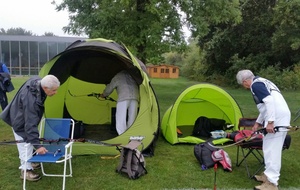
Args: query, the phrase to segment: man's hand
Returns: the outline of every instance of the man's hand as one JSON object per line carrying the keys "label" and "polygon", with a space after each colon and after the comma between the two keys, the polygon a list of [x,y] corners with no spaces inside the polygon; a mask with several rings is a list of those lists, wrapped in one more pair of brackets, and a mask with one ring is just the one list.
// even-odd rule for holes
{"label": "man's hand", "polygon": [[252,128],[252,131],[257,131],[260,125],[259,123],[255,122],[255,123]]}
{"label": "man's hand", "polygon": [[36,152],[38,154],[44,154],[48,152],[48,151],[45,147],[41,147],[37,149]]}
{"label": "man's hand", "polygon": [[270,133],[275,133],[274,128],[274,123],[268,123],[266,129],[267,132]]}

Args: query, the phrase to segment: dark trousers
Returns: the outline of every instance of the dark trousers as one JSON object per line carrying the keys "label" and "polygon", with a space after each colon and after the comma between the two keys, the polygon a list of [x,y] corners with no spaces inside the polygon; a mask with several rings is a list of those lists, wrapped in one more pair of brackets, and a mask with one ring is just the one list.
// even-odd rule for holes
{"label": "dark trousers", "polygon": [[8,100],[7,97],[6,92],[0,90],[0,103],[3,111],[8,104]]}

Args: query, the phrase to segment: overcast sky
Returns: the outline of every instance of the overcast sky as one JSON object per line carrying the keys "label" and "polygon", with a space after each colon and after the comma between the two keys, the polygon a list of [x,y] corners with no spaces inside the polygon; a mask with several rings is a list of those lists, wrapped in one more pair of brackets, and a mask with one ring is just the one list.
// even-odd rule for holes
{"label": "overcast sky", "polygon": [[[73,36],[64,33],[62,29],[63,27],[68,25],[69,22],[68,17],[68,11],[61,11],[57,12],[55,9],[55,5],[50,4],[53,0],[0,0],[0,27],[6,30],[12,28],[16,28],[20,27],[37,35],[44,35],[45,32],[51,32],[57,36]],[[184,29],[186,37],[191,33]],[[59,5],[63,0],[55,0]],[[85,35],[81,37],[86,37]]]}
{"label": "overcast sky", "polygon": [[[46,32],[51,32],[55,35],[60,36],[71,36],[64,33],[62,29],[63,27],[68,25],[69,21],[68,20],[68,11],[61,12],[63,11],[57,12],[55,9],[55,5],[51,4],[52,0],[0,0],[0,27],[6,30],[10,28],[16,28],[20,27],[37,35],[42,35]],[[61,0],[56,0],[56,2],[61,2]]]}

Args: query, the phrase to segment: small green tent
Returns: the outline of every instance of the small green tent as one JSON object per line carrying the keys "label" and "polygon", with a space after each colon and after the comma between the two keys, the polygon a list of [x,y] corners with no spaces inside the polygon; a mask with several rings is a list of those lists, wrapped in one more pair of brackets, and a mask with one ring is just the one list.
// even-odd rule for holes
{"label": "small green tent", "polygon": [[[179,96],[176,100],[174,104],[166,111],[162,119],[161,127],[162,133],[167,141],[172,144],[181,143],[199,143],[204,142],[204,140],[196,137],[191,136],[195,121],[198,117],[203,116],[210,118],[224,119],[226,123],[233,124],[237,130],[239,120],[242,116],[242,113],[238,105],[234,99],[226,91],[219,87],[215,85],[207,83],[201,83],[192,86],[184,90]],[[182,132],[182,136],[178,136],[177,129],[178,129]]]}
{"label": "small green tent", "polygon": [[[148,153],[153,154],[154,148],[154,144],[157,138],[160,124],[158,103],[154,92],[145,69],[145,65],[139,60],[124,46],[113,41],[99,38],[100,39],[89,39],[82,41],[77,41],[72,44],[64,51],[53,58],[44,65],[39,74],[42,77],[48,74],[54,75],[60,80],[61,85],[56,95],[47,99],[45,103],[45,117],[50,118],[58,118],[71,117],[77,122],[81,121],[85,127],[85,138],[92,139],[87,134],[87,129],[90,129],[89,134],[93,135],[93,140],[113,144],[120,143],[124,145],[128,143],[131,136],[141,136],[145,137],[143,140],[144,150],[148,150]],[[114,113],[116,102],[103,99],[97,97],[111,80],[113,76],[121,70],[127,70],[135,80],[139,86],[140,99],[138,115],[132,126],[125,132],[119,136],[111,130],[114,122]],[[73,154],[90,154],[115,155],[119,153],[115,146],[100,146],[99,144],[85,143],[81,143],[77,142],[73,147]],[[115,90],[110,97],[116,101],[117,97]],[[97,134],[100,130],[105,134],[109,134],[108,137],[102,134]]]}

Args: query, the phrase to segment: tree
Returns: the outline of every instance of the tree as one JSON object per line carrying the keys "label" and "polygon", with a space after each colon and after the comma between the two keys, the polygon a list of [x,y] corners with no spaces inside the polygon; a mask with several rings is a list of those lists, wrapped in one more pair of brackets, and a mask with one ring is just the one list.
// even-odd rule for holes
{"label": "tree", "polygon": [[181,54],[177,52],[169,52],[164,54],[163,53],[164,60],[166,64],[170,65],[181,66],[182,64],[183,57],[182,54]]}
{"label": "tree", "polygon": [[67,33],[78,35],[85,33],[91,38],[103,38],[112,39],[123,43],[130,47],[133,52],[145,63],[152,58],[159,57],[165,52],[171,51],[175,49],[180,50],[184,50],[186,46],[182,27],[186,24],[192,31],[194,36],[197,36],[208,31],[207,28],[211,23],[231,22],[231,20],[238,21],[239,17],[238,0],[230,0],[226,1],[212,0],[210,1],[200,0],[131,0],[65,0],[61,3],[56,5],[57,11],[65,10],[69,11],[69,15],[70,23],[62,29]]}
{"label": "tree", "polygon": [[225,1],[215,0],[182,0],[180,4],[180,8],[186,15],[186,23],[189,27],[192,33],[192,37],[201,39],[205,36],[209,34],[213,28],[210,26],[215,26],[220,24],[235,25],[241,22],[242,20],[239,0],[229,0]]}
{"label": "tree", "polygon": [[188,51],[182,56],[183,58],[183,63],[180,71],[181,75],[192,80],[201,81],[206,81],[207,77],[206,78],[207,65],[204,58],[205,56],[205,52],[200,50],[199,49],[199,48],[196,41],[192,41],[189,45],[189,51]]}
{"label": "tree", "polygon": [[10,28],[6,30],[8,31],[6,31],[2,28],[1,27],[0,34],[5,35],[22,35],[31,36],[33,35],[31,31],[28,31],[22,28],[18,27],[19,28]]}
{"label": "tree", "polygon": [[43,36],[56,36],[54,33],[50,32],[45,32]]}
{"label": "tree", "polygon": [[67,9],[70,14],[70,24],[62,29],[66,32],[79,35],[83,33],[87,34],[90,38],[101,38],[112,39],[116,41],[121,42],[129,46],[134,53],[145,63],[148,57],[158,56],[167,49],[177,46],[183,47],[185,43],[182,37],[184,32],[181,30],[180,19],[178,12],[174,6],[167,1],[163,1],[158,3],[152,3],[148,0],[103,0],[99,1],[91,0],[80,1],[66,0],[57,6],[57,10]]}
{"label": "tree", "polygon": [[272,46],[274,51],[274,55],[280,59],[282,63],[288,64],[289,67],[292,63],[300,63],[300,53],[299,55],[300,49],[300,0],[280,0],[274,8],[274,12],[273,23],[276,29],[272,37]]}
{"label": "tree", "polygon": [[274,26],[272,24],[273,7],[275,6],[277,0],[267,0],[263,1],[253,0],[241,0],[241,4],[240,8],[242,11],[242,17],[243,21],[241,23],[234,25],[225,23],[221,23],[210,26],[211,30],[205,37],[199,40],[199,45],[207,52],[206,57],[207,63],[209,63],[209,70],[208,74],[215,72],[219,73],[223,75],[229,70],[233,63],[231,57],[238,56],[235,60],[243,59],[247,61],[247,65],[242,66],[255,70],[274,64],[279,62],[275,59],[272,53],[272,48],[271,37],[275,30]]}

